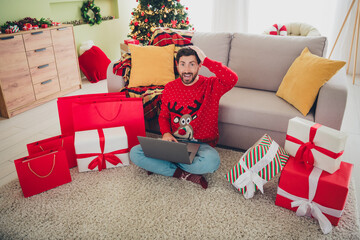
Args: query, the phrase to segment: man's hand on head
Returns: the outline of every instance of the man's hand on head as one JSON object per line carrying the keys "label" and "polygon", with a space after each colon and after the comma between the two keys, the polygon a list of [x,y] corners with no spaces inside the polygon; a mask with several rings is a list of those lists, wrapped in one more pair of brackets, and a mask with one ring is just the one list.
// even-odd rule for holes
{"label": "man's hand on head", "polygon": [[199,48],[196,46],[190,46],[188,47],[196,51],[199,58],[200,58],[201,62],[202,64],[203,62],[206,57],[205,53]]}
{"label": "man's hand on head", "polygon": [[162,140],[176,142],[178,142],[174,136],[170,133],[168,133],[170,132],[166,133],[162,136]]}

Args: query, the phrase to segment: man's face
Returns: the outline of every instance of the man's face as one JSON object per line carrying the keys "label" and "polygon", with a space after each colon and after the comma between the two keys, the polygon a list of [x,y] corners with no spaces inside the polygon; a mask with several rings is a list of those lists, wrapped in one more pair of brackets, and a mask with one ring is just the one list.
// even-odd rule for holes
{"label": "man's face", "polygon": [[180,77],[184,85],[188,85],[189,86],[195,83],[198,78],[198,72],[201,66],[202,65],[197,63],[196,56],[192,55],[190,56],[184,56],[180,57],[177,67]]}

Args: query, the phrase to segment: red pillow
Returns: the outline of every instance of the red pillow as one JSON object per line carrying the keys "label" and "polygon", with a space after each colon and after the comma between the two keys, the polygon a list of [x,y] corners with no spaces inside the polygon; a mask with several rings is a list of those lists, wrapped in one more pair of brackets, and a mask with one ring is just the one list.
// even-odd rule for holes
{"label": "red pillow", "polygon": [[102,50],[96,46],[92,46],[89,50],[85,51],[79,58],[79,62],[80,68],[81,70],[90,82],[95,83],[101,80],[106,79],[106,76],[107,68],[111,61],[110,60]]}

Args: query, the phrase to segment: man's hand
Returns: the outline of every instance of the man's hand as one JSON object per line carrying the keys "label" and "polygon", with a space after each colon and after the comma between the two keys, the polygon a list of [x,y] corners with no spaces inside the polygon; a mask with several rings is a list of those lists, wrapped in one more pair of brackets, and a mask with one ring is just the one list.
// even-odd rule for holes
{"label": "man's hand", "polygon": [[168,133],[170,132],[166,133],[162,136],[162,140],[176,142],[178,142],[174,136],[170,133]]}
{"label": "man's hand", "polygon": [[196,51],[199,58],[200,58],[201,62],[202,64],[203,62],[206,57],[205,53],[199,48],[196,46],[190,46],[188,47]]}

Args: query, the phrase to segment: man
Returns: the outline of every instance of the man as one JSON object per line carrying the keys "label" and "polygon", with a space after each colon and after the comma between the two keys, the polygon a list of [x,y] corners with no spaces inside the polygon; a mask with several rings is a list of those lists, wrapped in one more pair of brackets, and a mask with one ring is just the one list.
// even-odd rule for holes
{"label": "man", "polygon": [[[159,120],[160,129],[163,140],[177,142],[176,138],[197,141],[201,143],[196,156],[191,164],[174,163],[166,161],[146,157],[139,144],[132,148],[130,154],[132,162],[151,173],[153,172],[167,176],[172,176],[179,179],[185,179],[201,185],[205,190],[209,184],[202,175],[208,173],[212,173],[216,171],[220,164],[219,154],[214,148],[218,141],[219,136],[218,129],[218,111],[220,98],[235,85],[238,79],[237,74],[219,62],[214,61],[206,57],[202,50],[194,46],[189,47],[180,49],[176,57],[176,62],[178,71],[180,78],[168,83],[163,91],[161,109]],[[198,75],[199,69],[203,65],[216,75],[216,77],[206,77]]]}

